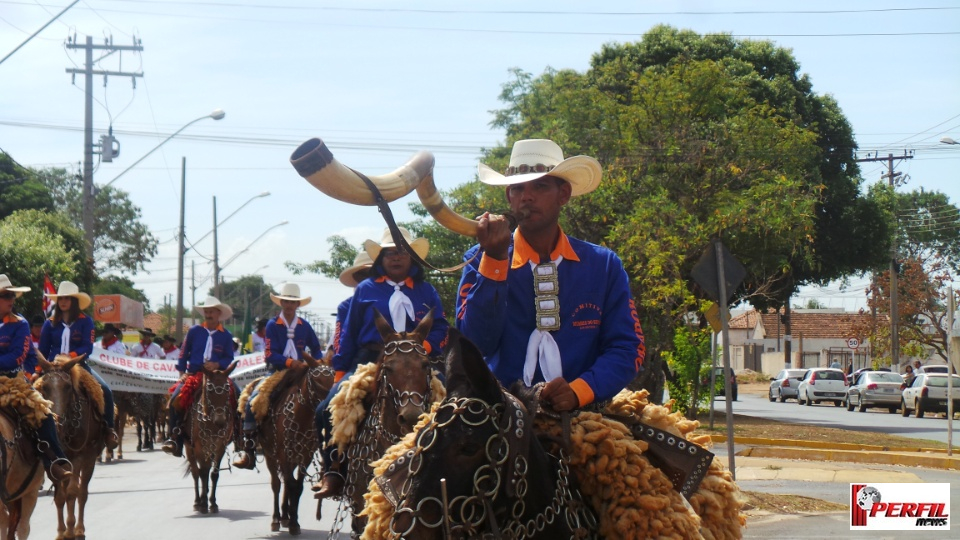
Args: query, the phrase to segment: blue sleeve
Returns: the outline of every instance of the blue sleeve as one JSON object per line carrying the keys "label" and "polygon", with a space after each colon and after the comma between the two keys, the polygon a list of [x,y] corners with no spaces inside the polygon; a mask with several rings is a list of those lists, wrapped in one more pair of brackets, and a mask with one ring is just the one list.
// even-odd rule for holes
{"label": "blue sleeve", "polygon": [[0,354],[0,368],[4,371],[13,371],[18,369],[22,366],[26,369],[25,362],[32,346],[29,330],[29,324],[24,321],[20,321],[13,326],[13,331],[10,337],[8,352]]}
{"label": "blue sleeve", "polygon": [[177,365],[177,371],[181,373],[186,372],[191,353],[193,338],[194,336],[193,327],[187,333],[181,346],[180,352]]}
{"label": "blue sleeve", "polygon": [[52,361],[51,351],[53,327],[51,321],[48,319],[44,321],[41,331],[41,335],[38,350],[45,358],[48,361]]}
{"label": "blue sleeve", "polygon": [[271,365],[279,369],[285,368],[286,359],[283,355],[284,346],[286,335],[284,327],[277,324],[274,319],[270,319],[267,323],[265,330],[266,352],[266,362]]}
{"label": "blue sleeve", "polygon": [[223,333],[226,337],[226,341],[224,358],[225,362],[222,362],[222,366],[221,369],[225,369],[233,362],[234,358],[234,348],[233,335],[227,330],[225,328]]}
{"label": "blue sleeve", "polygon": [[[465,267],[460,281],[456,317],[457,328],[480,349],[484,357],[490,357],[498,350],[506,322],[507,304],[507,280],[500,281],[487,278],[480,274],[479,269],[482,254],[479,255]],[[479,246],[474,246],[464,255],[464,260],[470,260],[479,250]]]}
{"label": "blue sleeve", "polygon": [[323,353],[319,339],[316,333],[310,324],[305,320],[301,319],[306,331],[306,339],[305,337],[306,347],[310,348],[311,354],[315,359],[319,359]]}
{"label": "blue sleeve", "polygon": [[91,317],[84,316],[75,321],[79,328],[75,330],[80,333],[80,344],[72,351],[78,356],[92,354],[95,334],[94,322]]}
{"label": "blue sleeve", "polygon": [[434,287],[429,284],[429,293],[431,297],[430,304],[434,311],[434,320],[430,332],[427,337],[427,341],[430,345],[431,349],[431,356],[438,356],[442,353],[447,344],[447,335],[449,327],[449,323],[446,318],[444,310],[438,293]]}
{"label": "blue sleeve", "polygon": [[356,301],[358,293],[367,282],[366,281],[357,286],[354,297],[354,301],[351,301],[345,318],[340,336],[340,340],[339,349],[336,353],[332,361],[332,365],[336,371],[350,371],[354,366],[352,365],[358,348],[357,340],[363,321],[362,314],[364,303],[360,301]]}

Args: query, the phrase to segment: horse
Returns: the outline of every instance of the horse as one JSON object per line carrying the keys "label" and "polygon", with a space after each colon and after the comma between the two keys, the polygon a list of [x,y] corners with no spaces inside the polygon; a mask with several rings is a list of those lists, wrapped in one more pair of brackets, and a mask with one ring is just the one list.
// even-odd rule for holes
{"label": "horse", "polygon": [[[232,441],[235,422],[236,397],[233,383],[229,377],[237,364],[233,363],[225,370],[220,370],[216,362],[207,362],[195,376],[199,378],[199,385],[189,407],[185,414],[184,430],[186,442],[184,449],[188,468],[193,478],[195,491],[194,510],[202,514],[217,513],[219,509],[216,499],[216,494],[220,465],[227,446]],[[185,392],[181,391],[180,398],[184,397]]]}
{"label": "horse", "polygon": [[[106,430],[102,417],[104,402],[102,389],[95,379],[79,365],[87,355],[71,358],[67,355],[57,355],[53,362],[48,362],[38,351],[37,356],[43,374],[34,385],[45,398],[53,402],[52,410],[57,419],[58,434],[66,455],[73,465],[73,474],[69,479],[54,483],[58,520],[58,539],[85,537],[84,513],[96,461],[105,446]],[[64,520],[64,507],[68,514]]]}
{"label": "horse", "polygon": [[[380,458],[384,451],[412,431],[421,415],[428,410],[437,394],[442,394],[442,387],[432,391],[431,384],[434,376],[429,357],[422,344],[430,332],[434,320],[432,309],[411,332],[397,333],[379,312],[375,312],[374,321],[384,343],[383,350],[372,367],[373,388],[363,398],[364,417],[362,425],[346,451],[340,454],[346,456],[346,470],[343,500],[350,505],[353,516],[353,531],[359,534],[366,524],[366,518],[358,515],[364,506],[364,495],[373,476],[372,462]],[[354,415],[349,410],[340,412],[349,404],[346,391],[341,391],[333,400],[333,442],[339,442],[340,419]],[[342,507],[335,522],[335,528],[342,523]],[[359,367],[355,376],[363,374]]]}
{"label": "horse", "polygon": [[[264,399],[269,403],[267,414],[260,426],[258,438],[271,479],[273,498],[272,531],[276,532],[285,526],[291,535],[298,535],[301,531],[298,508],[303,489],[303,482],[318,445],[318,438],[314,421],[314,412],[319,403],[326,397],[332,387],[335,373],[328,363],[332,354],[332,348],[321,362],[305,352],[303,356],[307,368],[291,368],[276,376],[283,377],[273,391],[262,388],[257,400]],[[283,490],[281,501],[281,486]]]}
{"label": "horse", "polygon": [[370,525],[364,532],[364,538],[378,534],[394,538],[423,539],[495,537],[542,539],[595,537],[596,520],[579,495],[575,477],[564,462],[548,454],[533,432],[533,402],[524,404],[521,400],[504,390],[487,366],[479,350],[456,330],[451,328],[448,335],[446,358],[446,397],[436,408],[433,418],[416,433],[416,448],[406,452],[392,463],[385,474],[375,479],[387,498],[396,508],[386,530],[371,534]]}
{"label": "horse", "polygon": [[30,520],[38,499],[38,492],[43,480],[43,469],[40,458],[33,447],[33,441],[24,436],[22,418],[15,412],[5,407],[0,412],[0,470],[0,540],[27,539],[30,531]]}
{"label": "horse", "polygon": [[[128,416],[133,419],[136,424],[138,443],[135,451],[153,450],[156,433],[156,427],[159,408],[161,403],[166,401],[163,394],[149,393],[116,391],[114,395],[117,410],[115,426],[120,441],[117,450],[117,459],[123,459],[123,437]],[[108,462],[112,456],[112,451],[107,450]]]}

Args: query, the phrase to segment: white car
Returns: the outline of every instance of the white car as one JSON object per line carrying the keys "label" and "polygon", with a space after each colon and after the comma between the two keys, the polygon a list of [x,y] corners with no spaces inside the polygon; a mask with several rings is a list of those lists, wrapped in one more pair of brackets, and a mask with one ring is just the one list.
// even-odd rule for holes
{"label": "white car", "polygon": [[[902,416],[908,416],[911,409],[915,412],[916,417],[921,418],[927,412],[947,412],[947,391],[948,382],[946,374],[932,373],[922,373],[915,377],[911,385],[903,390],[901,404]],[[960,412],[960,376],[953,375],[953,412]]]}
{"label": "white car", "polygon": [[798,387],[798,404],[810,406],[814,403],[818,404],[822,401],[833,401],[834,405],[840,407],[846,397],[846,391],[849,384],[843,371],[835,368],[812,368],[805,374]]}

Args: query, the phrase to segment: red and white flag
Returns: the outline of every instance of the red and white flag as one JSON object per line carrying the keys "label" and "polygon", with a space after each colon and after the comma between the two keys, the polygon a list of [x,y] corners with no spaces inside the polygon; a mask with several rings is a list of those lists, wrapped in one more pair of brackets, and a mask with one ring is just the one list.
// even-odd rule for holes
{"label": "red and white flag", "polygon": [[[52,316],[55,302],[46,296],[43,296],[43,311],[46,317]],[[56,294],[56,289],[46,273],[44,276],[44,283],[43,290],[44,294]]]}

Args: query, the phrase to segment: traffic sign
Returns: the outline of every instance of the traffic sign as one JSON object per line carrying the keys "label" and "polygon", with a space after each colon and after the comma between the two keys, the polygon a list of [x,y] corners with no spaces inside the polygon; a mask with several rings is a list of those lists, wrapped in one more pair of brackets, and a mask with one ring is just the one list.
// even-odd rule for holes
{"label": "traffic sign", "polygon": [[851,338],[847,338],[846,342],[848,347],[852,349],[856,349],[858,348],[860,344],[860,340],[858,338],[854,337],[849,337]]}

